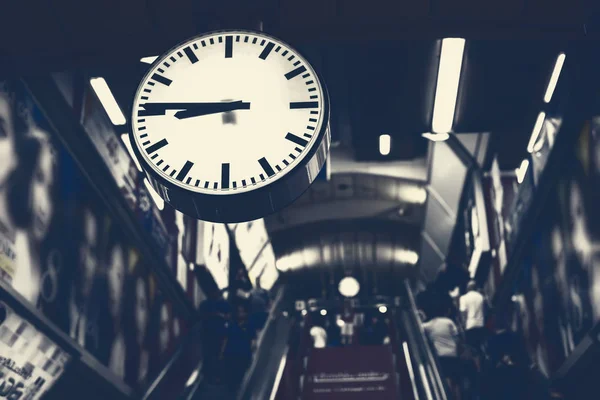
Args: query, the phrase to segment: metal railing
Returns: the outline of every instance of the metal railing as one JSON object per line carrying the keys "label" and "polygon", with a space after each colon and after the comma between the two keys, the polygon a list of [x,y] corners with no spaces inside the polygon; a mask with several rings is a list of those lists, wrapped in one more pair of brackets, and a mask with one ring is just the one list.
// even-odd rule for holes
{"label": "metal railing", "polygon": [[410,359],[412,372],[419,394],[418,398],[424,398],[430,400],[450,400],[451,398],[447,387],[443,378],[437,357],[433,352],[423,328],[417,310],[415,301],[408,283],[404,281],[405,296],[407,301],[401,312],[401,320],[406,332],[407,338],[407,346],[410,351]]}

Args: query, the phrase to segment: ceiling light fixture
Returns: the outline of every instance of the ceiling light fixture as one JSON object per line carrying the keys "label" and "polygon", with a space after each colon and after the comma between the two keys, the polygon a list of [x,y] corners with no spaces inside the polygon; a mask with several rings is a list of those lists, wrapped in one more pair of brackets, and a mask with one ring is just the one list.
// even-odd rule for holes
{"label": "ceiling light fixture", "polygon": [[379,305],[378,311],[382,314],[386,313],[387,311],[387,307],[384,305],[380,306]]}
{"label": "ceiling light fixture", "polygon": [[320,311],[320,315],[325,316],[327,315],[327,310],[323,309]]}
{"label": "ceiling light fixture", "polygon": [[557,84],[566,56],[564,53],[560,53],[557,58],[555,64],[549,83],[544,96],[544,102],[548,104],[551,100]]}
{"label": "ceiling light fixture", "polygon": [[526,175],[529,164],[529,160],[528,159],[524,159],[521,164],[520,167],[515,170],[517,179],[517,181],[520,185],[523,181]]}
{"label": "ceiling light fixture", "polygon": [[400,185],[398,189],[398,196],[399,200],[410,203],[417,204],[424,204],[427,199],[427,190],[423,187],[411,185]]}
{"label": "ceiling light fixture", "polygon": [[357,295],[360,289],[360,285],[357,280],[353,277],[344,277],[339,283],[338,289],[341,294],[345,297],[353,297]]}
{"label": "ceiling light fixture", "polygon": [[159,57],[157,56],[148,56],[150,57],[145,57],[140,59],[140,62],[147,64],[151,64]]}
{"label": "ceiling light fixture", "polygon": [[393,254],[393,258],[395,262],[403,264],[415,265],[419,262],[419,257],[418,253],[412,250],[405,249],[399,248],[395,248]]}
{"label": "ceiling light fixture", "polygon": [[432,125],[432,130],[437,133],[446,133],[451,131],[453,123],[463,58],[465,43],[465,39],[459,38],[444,38],[442,42],[434,105]]}
{"label": "ceiling light fixture", "polygon": [[131,144],[130,138],[128,133],[121,134],[121,138],[127,149],[130,156],[133,160],[137,168],[140,172],[143,172],[138,160],[133,151]]}
{"label": "ceiling light fixture", "polygon": [[533,153],[535,145],[541,132],[541,131],[546,114],[542,111],[538,116],[533,129],[527,148],[528,153]]}
{"label": "ceiling light fixture", "polygon": [[101,102],[113,125],[124,125],[126,121],[125,117],[104,78],[100,77],[90,79],[91,86]]}
{"label": "ceiling light fixture", "polygon": [[440,142],[445,141],[449,139],[449,134],[447,133],[438,133],[440,134],[432,133],[423,133],[422,136],[424,138],[434,142]]}
{"label": "ceiling light fixture", "polygon": [[387,134],[381,134],[379,138],[379,150],[381,155],[386,156],[390,154],[391,148],[391,136]]}

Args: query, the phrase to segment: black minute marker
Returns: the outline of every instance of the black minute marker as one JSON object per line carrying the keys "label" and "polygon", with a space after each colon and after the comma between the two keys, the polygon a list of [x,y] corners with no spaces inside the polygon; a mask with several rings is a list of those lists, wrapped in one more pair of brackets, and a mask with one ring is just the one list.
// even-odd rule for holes
{"label": "black minute marker", "polygon": [[267,174],[270,177],[274,175],[275,173],[269,162],[264,157],[258,160],[258,161],[263,169]]}
{"label": "black minute marker", "polygon": [[306,71],[306,67],[305,66],[301,66],[285,74],[286,79],[289,80],[297,76]]}
{"label": "black minute marker", "polygon": [[184,48],[184,52],[192,64],[193,64],[199,61],[197,57],[191,48],[189,46]]}
{"label": "black minute marker", "polygon": [[226,36],[225,41],[225,58],[232,58],[233,46],[233,36]]}

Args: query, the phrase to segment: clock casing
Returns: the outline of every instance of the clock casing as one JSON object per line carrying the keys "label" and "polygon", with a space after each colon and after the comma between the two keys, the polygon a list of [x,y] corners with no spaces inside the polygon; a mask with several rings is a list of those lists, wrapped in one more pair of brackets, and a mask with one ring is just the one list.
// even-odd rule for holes
{"label": "clock casing", "polygon": [[153,187],[166,202],[183,213],[202,220],[223,223],[244,222],[264,217],[289,205],[312,184],[326,161],[330,143],[329,117],[330,111],[329,96],[321,77],[297,51],[278,39],[262,33],[244,30],[228,30],[212,32],[190,39],[174,47],[156,60],[143,78],[134,97],[130,134],[133,150]]}

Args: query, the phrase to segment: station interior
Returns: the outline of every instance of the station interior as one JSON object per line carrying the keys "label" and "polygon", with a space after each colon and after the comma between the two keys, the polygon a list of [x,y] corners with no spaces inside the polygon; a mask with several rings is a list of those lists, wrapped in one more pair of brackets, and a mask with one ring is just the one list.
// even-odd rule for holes
{"label": "station interior", "polygon": [[[600,370],[600,6],[586,0],[405,0],[218,0],[125,0],[83,1],[3,1],[0,21],[0,399],[173,400],[395,400],[597,399]],[[290,204],[258,219],[235,222],[212,222],[178,211],[158,189],[138,159],[131,136],[137,88],[164,54],[189,39],[207,34],[234,32],[264,34],[288,44],[313,67],[329,97],[328,155],[309,187]],[[195,142],[210,147],[211,136],[207,132]],[[260,131],[252,132],[261,148]]]}

